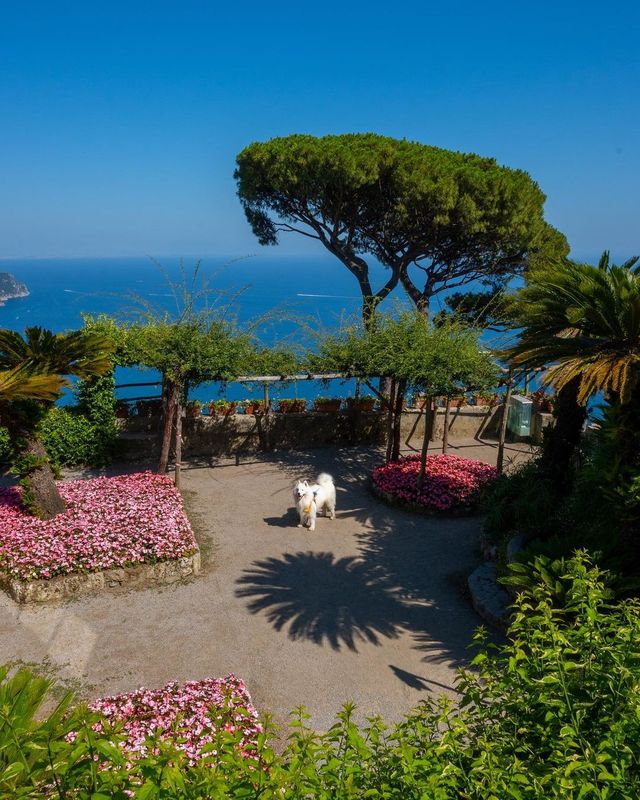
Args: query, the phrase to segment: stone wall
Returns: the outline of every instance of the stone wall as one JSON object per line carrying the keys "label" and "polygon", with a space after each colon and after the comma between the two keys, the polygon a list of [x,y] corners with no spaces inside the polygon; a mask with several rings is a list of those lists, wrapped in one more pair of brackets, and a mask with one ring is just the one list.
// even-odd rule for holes
{"label": "stone wall", "polygon": [[[461,408],[451,408],[449,420],[449,435],[450,439],[477,438],[497,438],[500,421],[503,407],[501,405],[491,408],[487,407],[465,406]],[[402,441],[414,440],[421,441],[424,434],[424,428],[425,416],[424,412],[416,410],[408,410],[403,413],[401,427]],[[434,425],[434,440],[442,439],[444,428],[445,412],[444,408],[438,408]]]}
{"label": "stone wall", "polygon": [[41,580],[23,581],[0,574],[0,588],[4,589],[15,601],[21,604],[42,602],[65,599],[76,596],[96,593],[105,589],[122,587],[129,588],[142,588],[173,583],[183,578],[198,574],[200,570],[200,554],[199,549],[191,556],[149,564],[141,564],[134,566],[87,573],[74,573]]}
{"label": "stone wall", "polygon": [[[386,415],[372,412],[361,412],[358,418],[351,412],[327,413],[311,411],[291,414],[273,413],[266,417],[240,414],[232,414],[226,417],[212,417],[205,415],[183,419],[183,454],[185,458],[227,456],[243,453],[254,453],[271,448],[296,450],[331,445],[370,444],[384,444],[386,434]],[[481,438],[497,440],[503,407],[499,405],[492,408],[471,406],[450,409],[449,435],[452,440]],[[121,459],[157,458],[159,452],[159,417],[149,418],[134,417],[120,421]],[[411,440],[413,446],[418,446],[423,437],[425,414],[417,410],[406,410],[402,415],[401,430],[403,445]],[[444,428],[444,408],[437,408],[433,440],[441,440]],[[538,433],[549,420],[537,420],[550,415],[534,415],[534,431]]]}
{"label": "stone wall", "polygon": [[[374,444],[383,442],[385,434],[385,419],[383,415],[362,411],[357,419],[355,414],[344,412],[337,413],[306,412],[289,414],[275,413],[264,416],[233,414],[226,417],[201,416],[183,419],[183,455],[187,457],[232,455],[238,453],[253,453],[272,447],[283,449],[304,449],[333,444]],[[146,418],[135,417],[121,421],[120,441],[123,458],[139,459],[143,454],[152,457],[157,456],[159,447],[159,418]]]}

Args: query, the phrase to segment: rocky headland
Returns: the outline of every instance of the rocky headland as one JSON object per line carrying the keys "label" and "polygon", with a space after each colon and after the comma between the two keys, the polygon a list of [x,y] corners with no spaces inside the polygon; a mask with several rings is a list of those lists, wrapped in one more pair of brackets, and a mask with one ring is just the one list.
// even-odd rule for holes
{"label": "rocky headland", "polygon": [[7,300],[29,296],[29,292],[26,285],[18,281],[11,273],[5,272],[0,272],[0,306],[4,305]]}

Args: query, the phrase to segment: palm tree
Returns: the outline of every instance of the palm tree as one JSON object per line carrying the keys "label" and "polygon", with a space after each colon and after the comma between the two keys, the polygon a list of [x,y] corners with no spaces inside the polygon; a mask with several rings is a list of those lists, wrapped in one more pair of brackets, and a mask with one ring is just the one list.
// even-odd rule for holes
{"label": "palm tree", "polygon": [[19,455],[15,467],[22,480],[24,505],[34,514],[48,520],[65,509],[65,505],[56,486],[53,473],[44,447],[37,434],[38,425],[47,410],[60,396],[62,389],[69,385],[65,376],[84,378],[105,374],[112,369],[112,346],[109,339],[97,333],[78,331],[62,334],[55,334],[39,327],[26,328],[24,337],[14,331],[0,329],[0,416],[9,429],[14,444]]}
{"label": "palm tree", "polygon": [[57,376],[29,374],[28,370],[23,367],[18,367],[13,369],[0,371],[0,403],[21,400],[35,400],[53,402],[59,397],[60,393],[66,382]]}
{"label": "palm tree", "polygon": [[557,425],[549,438],[546,461],[561,482],[566,477],[572,455],[579,442],[587,401],[597,393],[603,392],[608,399],[630,411],[633,405],[640,407],[640,280],[638,258],[632,258],[620,266],[612,265],[606,250],[597,266],[568,262],[541,268],[530,274],[527,285],[516,296],[520,324],[525,327],[518,342],[508,353],[512,366],[531,368],[545,367],[544,382],[555,386],[558,392],[555,412]]}

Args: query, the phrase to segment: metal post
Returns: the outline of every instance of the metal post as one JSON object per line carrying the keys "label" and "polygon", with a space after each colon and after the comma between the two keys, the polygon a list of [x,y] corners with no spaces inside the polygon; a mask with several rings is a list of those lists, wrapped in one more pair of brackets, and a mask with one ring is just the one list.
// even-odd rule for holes
{"label": "metal post", "polygon": [[446,397],[445,411],[444,416],[444,425],[442,441],[442,453],[445,454],[447,453],[448,445],[449,425],[451,402],[451,397]]}
{"label": "metal post", "polygon": [[269,433],[270,415],[270,403],[268,383],[264,381],[263,386],[264,416],[263,414],[264,428],[264,445],[266,450],[270,450],[270,437]]}
{"label": "metal post", "polygon": [[181,403],[181,399],[178,399],[176,410],[175,443],[175,473],[174,484],[179,491],[181,487],[181,471],[182,441],[182,421],[183,407]]}

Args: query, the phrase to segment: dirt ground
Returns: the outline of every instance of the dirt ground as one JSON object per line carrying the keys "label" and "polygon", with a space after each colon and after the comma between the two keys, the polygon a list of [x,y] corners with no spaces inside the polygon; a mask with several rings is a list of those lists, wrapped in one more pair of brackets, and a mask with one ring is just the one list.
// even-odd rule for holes
{"label": "dirt ground", "polygon": [[[362,716],[380,713],[392,722],[425,697],[453,691],[456,667],[468,663],[472,634],[480,622],[464,596],[465,577],[478,561],[477,546],[480,518],[428,518],[388,507],[371,497],[366,478],[381,454],[376,449],[326,449],[308,451],[203,463],[190,463],[184,473],[183,488],[187,509],[203,549],[203,571],[200,577],[160,589],[116,591],[47,606],[20,607],[0,592],[0,662],[15,661],[40,665],[62,682],[77,687],[86,698],[147,686],[234,673],[246,681],[258,709],[271,712],[281,724],[295,706],[305,705],[316,728],[328,728],[343,701],[354,700]],[[321,470],[333,474],[338,490],[337,520],[319,519],[315,533],[297,528],[290,490],[295,477],[313,477]],[[493,461],[496,449],[473,442],[456,442],[450,451]],[[525,448],[512,447],[507,457],[517,460],[527,456]]]}

